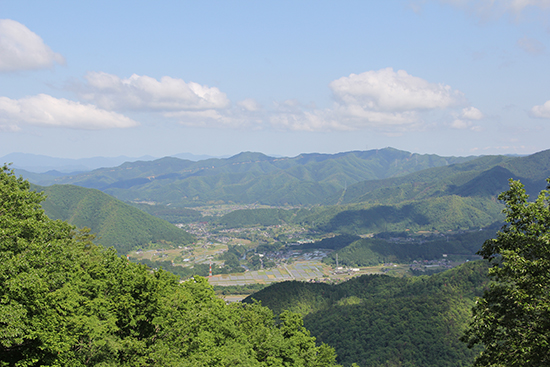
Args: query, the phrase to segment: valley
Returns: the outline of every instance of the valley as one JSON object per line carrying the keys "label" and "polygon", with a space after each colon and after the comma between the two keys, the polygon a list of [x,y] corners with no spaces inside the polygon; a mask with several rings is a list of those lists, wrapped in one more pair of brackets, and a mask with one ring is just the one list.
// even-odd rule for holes
{"label": "valley", "polygon": [[[232,286],[252,284],[268,284],[289,280],[336,283],[348,280],[354,277],[366,274],[389,274],[395,276],[409,276],[435,273],[455,267],[467,261],[479,259],[475,254],[441,254],[440,258],[426,259],[417,258],[405,263],[383,262],[379,264],[358,266],[350,263],[344,255],[340,264],[336,264],[334,245],[326,246],[329,241],[337,241],[340,237],[334,233],[318,233],[296,225],[257,226],[230,229],[203,221],[176,225],[197,237],[195,242],[187,246],[174,248],[138,249],[127,254],[128,260],[146,263],[150,266],[164,267],[177,274],[178,267],[185,268],[190,275],[195,267],[201,271],[200,275],[207,276],[210,284],[220,286]],[[483,241],[487,232],[479,236],[479,229],[474,231],[448,232],[444,233],[424,231],[410,234],[397,234],[384,240],[397,245],[404,244],[417,247],[437,238],[444,238],[445,243],[453,242],[456,237],[477,235]],[[242,272],[229,273],[225,271],[228,251],[232,248],[242,248],[237,260]],[[368,234],[364,238],[372,238],[374,234]],[[342,239],[342,245],[350,239]],[[204,273],[208,264],[208,274]]]}
{"label": "valley", "polygon": [[510,179],[520,180],[530,196],[543,189],[550,174],[550,150],[523,157],[500,156],[448,157],[414,154],[389,148],[374,151],[327,154],[306,154],[291,158],[272,158],[259,153],[246,152],[229,158],[192,162],[171,157],[145,162],[127,162],[120,166],[80,173],[58,175],[18,172],[32,181],[31,190],[45,194],[42,206],[50,219],[65,221],[96,235],[89,240],[103,246],[105,254],[118,254],[128,266],[158,277],[173,275],[183,286],[200,282],[209,288],[212,295],[238,307],[258,300],[279,320],[290,311],[302,316],[305,327],[318,340],[335,348],[338,363],[344,366],[401,366],[470,366],[480,348],[469,349],[460,339],[468,325],[475,298],[481,296],[488,286],[488,264],[477,254],[486,241],[494,237],[504,223],[503,205],[496,196],[507,189]]}

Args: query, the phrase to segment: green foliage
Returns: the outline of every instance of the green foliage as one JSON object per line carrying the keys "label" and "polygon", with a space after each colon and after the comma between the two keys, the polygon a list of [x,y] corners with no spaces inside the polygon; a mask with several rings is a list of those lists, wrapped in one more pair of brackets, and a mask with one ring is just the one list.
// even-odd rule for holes
{"label": "green foliage", "polygon": [[164,271],[152,271],[145,266],[129,262],[110,249],[106,250],[93,244],[88,232],[75,233],[75,228],[65,222],[50,220],[39,206],[44,194],[30,191],[27,181],[15,178],[5,166],[0,172],[0,366],[231,366],[334,366],[335,352],[325,345],[318,346],[305,328],[299,315],[288,313],[281,317],[282,323],[275,324],[272,312],[258,304],[246,305],[236,304],[228,306],[216,296],[206,279],[199,277],[180,283],[178,278]]}
{"label": "green foliage", "polygon": [[506,223],[494,239],[486,241],[479,253],[493,265],[488,272],[495,280],[473,308],[474,319],[464,337],[470,346],[481,343],[485,348],[476,360],[476,366],[542,366],[550,363],[550,191],[550,185],[547,190],[542,190],[534,202],[529,202],[524,186],[518,181],[510,180],[509,190],[500,194],[499,199],[505,202]]}
{"label": "green foliage", "polygon": [[401,238],[401,241],[377,238],[367,238],[358,240],[324,258],[323,262],[330,265],[336,265],[336,254],[338,254],[339,265],[353,267],[371,266],[389,262],[408,263],[414,260],[430,260],[441,259],[444,253],[452,257],[457,255],[464,255],[474,258],[476,253],[481,247],[483,242],[494,235],[493,226],[485,229],[450,235],[438,234],[427,237],[421,236]]}
{"label": "green foliage", "polygon": [[196,264],[192,267],[186,267],[182,266],[174,265],[169,261],[153,261],[146,259],[141,259],[137,262],[134,258],[130,257],[130,261],[139,263],[144,265],[151,269],[157,270],[162,269],[167,271],[177,276],[182,279],[188,279],[194,276],[198,276],[207,277],[209,274],[209,264]]}
{"label": "green foliage", "polygon": [[217,266],[215,270],[213,267],[213,274],[243,273],[246,270],[240,266],[240,260],[246,252],[246,247],[239,245],[228,245],[228,251],[225,252],[218,256],[219,259],[224,260],[224,266],[220,270]]}
{"label": "green foliage", "polygon": [[361,234],[383,232],[395,232],[409,230],[413,231],[428,230],[436,230],[443,231],[460,229],[477,228],[487,226],[502,218],[500,212],[502,207],[491,199],[475,198],[464,198],[457,196],[441,197],[425,200],[392,205],[375,205],[357,209],[351,208],[345,209],[335,214],[329,213],[320,213],[317,219],[317,229],[329,232],[336,232],[352,234]]}
{"label": "green foliage", "polygon": [[335,347],[339,363],[348,366],[355,362],[361,366],[470,366],[477,351],[468,349],[465,344],[460,342],[460,336],[470,321],[469,312],[475,296],[481,295],[488,280],[486,276],[488,265],[481,261],[468,263],[458,268],[428,277],[398,278],[381,275],[365,275],[337,285],[290,282],[274,284],[246,298],[243,302],[250,302],[254,299],[260,300],[262,304],[272,309],[276,315],[288,310],[304,314],[304,324],[318,340]]}
{"label": "green foliage", "polygon": [[146,247],[152,244],[164,247],[171,247],[189,244],[194,241],[194,237],[186,232],[165,221],[147,214],[135,208],[97,190],[68,185],[55,185],[38,189],[46,194],[46,199],[43,204],[43,208],[49,217],[66,221],[78,227],[88,227],[97,235],[104,246],[112,246],[122,255],[138,248]]}

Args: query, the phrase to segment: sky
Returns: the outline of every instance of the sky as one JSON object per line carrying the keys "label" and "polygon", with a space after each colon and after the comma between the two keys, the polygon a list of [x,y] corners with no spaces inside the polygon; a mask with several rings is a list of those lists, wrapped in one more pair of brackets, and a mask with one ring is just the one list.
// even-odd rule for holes
{"label": "sky", "polygon": [[390,147],[415,153],[454,156],[498,154],[528,154],[550,149],[550,0],[450,0],[326,1],[322,0],[262,1],[100,1],[55,1],[0,0],[0,157],[15,152],[38,154],[63,158],[164,156],[186,153],[215,156],[230,156],[247,150],[277,156],[293,156],[310,152],[329,153]]}

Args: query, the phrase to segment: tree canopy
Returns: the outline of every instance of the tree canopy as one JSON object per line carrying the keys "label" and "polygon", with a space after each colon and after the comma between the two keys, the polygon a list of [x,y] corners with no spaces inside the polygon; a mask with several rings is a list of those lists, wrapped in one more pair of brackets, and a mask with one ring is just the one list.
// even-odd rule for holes
{"label": "tree canopy", "polygon": [[4,166],[0,170],[0,366],[222,366],[235,365],[258,366],[335,366],[335,355],[333,349],[325,345],[318,346],[305,328],[299,315],[288,312],[280,316],[280,323],[276,323],[270,310],[257,304],[248,305],[240,304],[227,305],[217,298],[205,279],[198,276],[181,284],[174,275],[161,270],[152,271],[143,265],[131,263],[117,255],[114,250],[95,245],[87,231],[78,231],[65,222],[50,220],[39,206],[44,194],[29,191],[29,184]]}
{"label": "tree canopy", "polygon": [[484,345],[485,349],[476,360],[476,366],[541,366],[550,364],[550,181],[546,190],[541,191],[536,200],[530,203],[524,187],[519,181],[510,180],[510,188],[498,197],[505,202],[506,223],[498,233],[496,238],[486,241],[479,253],[493,265],[488,272],[495,279],[490,287],[476,303],[473,309],[474,319],[463,339],[471,346],[478,344]]}

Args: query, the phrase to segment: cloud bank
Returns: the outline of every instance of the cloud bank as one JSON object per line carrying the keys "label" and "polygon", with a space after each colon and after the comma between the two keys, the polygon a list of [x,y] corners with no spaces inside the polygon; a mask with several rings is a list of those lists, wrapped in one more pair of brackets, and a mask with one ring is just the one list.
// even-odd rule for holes
{"label": "cloud bank", "polygon": [[402,70],[394,71],[391,67],[375,71],[369,71],[359,74],[355,74],[335,80],[329,84],[335,101],[332,108],[323,110],[309,109],[286,101],[276,105],[278,111],[270,120],[273,125],[285,129],[309,131],[354,130],[369,128],[389,133],[396,133],[421,129],[423,125],[423,114],[433,111],[451,109],[467,103],[463,93],[447,85],[429,82],[421,78],[413,76]]}
{"label": "cloud bank", "polygon": [[24,98],[16,100],[5,97],[0,97],[0,124],[4,130],[9,130],[14,131],[18,130],[20,124],[28,124],[37,126],[56,127],[61,127],[79,129],[93,130],[115,128],[126,128],[136,126],[139,124],[127,117],[117,113],[100,109],[93,105],[87,104],[83,104],[65,99],[60,99],[44,94]]}
{"label": "cloud bank", "polygon": [[0,72],[8,72],[49,68],[53,67],[56,64],[65,64],[65,60],[62,55],[54,52],[43,42],[42,38],[35,34],[22,24],[16,21],[8,19],[0,19]]}
{"label": "cloud bank", "polygon": [[207,86],[192,82],[187,83],[181,79],[173,78],[166,76],[162,77],[160,81],[148,76],[141,76],[134,74],[130,78],[123,79],[115,75],[102,72],[90,72],[85,77],[87,83],[81,87],[79,94],[84,100],[92,102],[105,109],[119,111],[131,110],[170,111],[178,111],[221,109],[228,107],[230,103],[226,95],[217,88]]}

